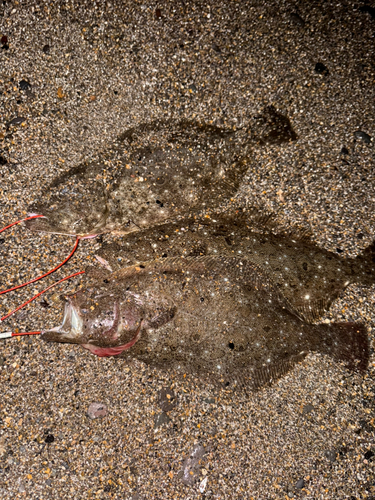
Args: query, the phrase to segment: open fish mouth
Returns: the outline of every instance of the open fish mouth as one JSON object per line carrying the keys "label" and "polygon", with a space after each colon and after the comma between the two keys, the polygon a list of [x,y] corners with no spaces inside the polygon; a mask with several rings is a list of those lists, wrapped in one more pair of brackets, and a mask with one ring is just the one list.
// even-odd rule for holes
{"label": "open fish mouth", "polygon": [[43,340],[55,342],[77,343],[81,343],[83,321],[79,313],[75,307],[70,303],[72,302],[67,302],[65,306],[63,321],[61,325],[45,331],[42,331],[41,336]]}

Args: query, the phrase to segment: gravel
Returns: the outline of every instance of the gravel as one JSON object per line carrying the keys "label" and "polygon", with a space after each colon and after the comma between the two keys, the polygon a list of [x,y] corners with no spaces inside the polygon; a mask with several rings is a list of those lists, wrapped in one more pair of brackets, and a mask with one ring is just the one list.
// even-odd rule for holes
{"label": "gravel", "polygon": [[[26,215],[26,207],[43,195],[49,182],[58,174],[88,158],[96,158],[122,131],[154,119],[195,119],[229,128],[246,126],[268,104],[289,116],[299,140],[287,146],[256,147],[237,201],[275,214],[282,225],[309,229],[320,246],[350,258],[364,250],[375,239],[374,100],[374,7],[351,1],[300,2],[247,0],[228,2],[168,1],[158,4],[113,0],[52,2],[47,1],[0,2],[0,216],[2,227]],[[137,362],[127,364],[116,358],[97,358],[75,345],[45,344],[35,335],[2,341],[0,360],[0,498],[5,499],[221,499],[370,499],[375,497],[374,453],[375,365],[373,354],[365,377],[351,374],[331,359],[314,353],[273,386],[247,396],[195,385],[193,378],[176,379],[172,373],[153,370]],[[53,268],[69,254],[75,240],[59,235],[36,235],[18,225],[1,234],[1,290]],[[3,323],[2,330],[34,331],[61,323],[63,295],[79,284],[81,278],[74,278],[45,294],[48,309],[38,300]],[[323,320],[364,322],[373,343],[374,333],[375,288],[352,286],[336,302]],[[101,243],[97,240],[84,240],[69,265],[44,281],[45,285],[86,266]],[[44,287],[36,283],[1,298],[3,315]],[[87,410],[96,401],[109,412],[102,418],[88,418]]]}

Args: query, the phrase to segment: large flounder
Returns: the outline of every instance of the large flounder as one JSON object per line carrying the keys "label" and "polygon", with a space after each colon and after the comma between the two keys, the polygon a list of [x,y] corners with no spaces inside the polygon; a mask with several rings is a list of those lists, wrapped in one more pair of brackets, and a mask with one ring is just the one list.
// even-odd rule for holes
{"label": "large flounder", "polygon": [[322,316],[332,303],[349,284],[356,283],[369,286],[375,283],[375,248],[374,243],[356,258],[343,258],[316,245],[308,235],[294,231],[283,232],[265,217],[245,214],[229,216],[221,214],[213,215],[209,218],[196,219],[190,218],[162,225],[135,233],[110,244],[104,244],[98,253],[98,259],[110,269],[115,271],[122,267],[131,265],[143,261],[180,256],[237,256],[261,267],[271,279],[275,286],[304,320],[312,322]]}
{"label": "large flounder", "polygon": [[248,168],[251,156],[250,148],[256,144],[279,144],[295,140],[296,136],[287,118],[275,111],[273,107],[269,107],[258,117],[253,119],[251,129],[234,131],[210,125],[185,121],[179,122],[152,122],[127,131],[99,158],[72,168],[55,179],[43,196],[43,200],[29,207],[29,213],[45,215],[44,219],[35,219],[28,222],[27,227],[32,230],[89,237],[94,235],[111,231],[126,233],[174,219],[179,216],[209,210],[234,196]]}
{"label": "large flounder", "polygon": [[285,373],[309,352],[314,351],[331,355],[337,360],[343,361],[350,370],[366,370],[369,355],[367,333],[364,325],[352,323],[311,325],[302,321],[260,268],[235,257],[189,257],[165,259],[123,269],[69,297],[62,326],[42,333],[42,339],[49,341],[77,343],[99,356],[108,356],[123,353],[124,357],[135,358],[158,368],[171,368],[182,374],[188,372],[195,374],[201,379],[227,386],[233,384],[254,390]]}

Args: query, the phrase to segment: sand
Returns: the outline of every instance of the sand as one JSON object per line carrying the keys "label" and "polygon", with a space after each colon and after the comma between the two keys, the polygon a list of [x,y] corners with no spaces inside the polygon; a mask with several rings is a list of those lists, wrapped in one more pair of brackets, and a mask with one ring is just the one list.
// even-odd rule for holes
{"label": "sand", "polygon": [[[268,1],[197,2],[180,0],[161,3],[4,1],[0,6],[0,173],[1,227],[26,215],[27,205],[41,197],[52,178],[84,160],[96,157],[124,130],[155,119],[191,118],[233,129],[246,126],[268,104],[289,117],[299,137],[295,143],[284,146],[255,147],[250,169],[238,196],[238,203],[274,212],[280,222],[289,227],[308,228],[319,245],[348,257],[357,255],[375,239],[374,110],[374,7],[369,3]],[[250,397],[198,386],[192,378],[176,379],[172,373],[153,370],[138,362],[128,365],[119,358],[98,359],[78,346],[43,343],[37,336],[0,341],[0,499],[278,499],[375,499],[374,350],[365,376],[352,374],[328,357],[312,354],[285,377]],[[64,260],[75,241],[65,236],[33,234],[20,225],[1,234],[1,290],[42,273]],[[80,277],[56,288],[3,323],[1,330],[34,331],[58,325],[63,317],[60,296],[75,288]],[[372,342],[374,335],[375,289],[351,285],[322,320],[365,322]],[[71,262],[44,284],[85,268],[100,245],[100,240],[84,240]],[[1,297],[2,315],[45,286],[40,282]],[[91,403],[101,403],[98,419],[87,416]],[[172,390],[169,400],[161,391]]]}

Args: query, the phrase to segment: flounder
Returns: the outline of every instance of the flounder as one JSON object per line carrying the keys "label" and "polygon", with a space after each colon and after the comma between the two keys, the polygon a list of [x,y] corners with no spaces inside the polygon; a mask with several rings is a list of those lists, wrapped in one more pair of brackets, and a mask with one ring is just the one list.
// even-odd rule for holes
{"label": "flounder", "polygon": [[326,250],[316,245],[309,235],[295,231],[284,231],[274,226],[274,222],[264,217],[245,213],[230,216],[221,214],[211,214],[211,218],[188,218],[175,222],[164,224],[132,234],[111,244],[103,244],[97,255],[99,261],[112,271],[144,261],[181,256],[185,257],[208,256],[236,256],[259,266],[269,277],[277,289],[288,301],[298,315],[306,321],[312,322],[321,317],[331,304],[349,284],[356,283],[370,286],[375,283],[375,244],[370,245],[358,258],[343,258],[338,254]]}
{"label": "flounder", "polygon": [[366,328],[362,324],[346,323],[311,325],[301,320],[265,273],[257,266],[236,257],[179,257],[164,259],[122,269],[69,296],[62,325],[42,333],[41,338],[47,341],[77,343],[99,356],[121,355],[128,358],[135,358],[155,367],[173,369],[180,374],[191,373],[199,379],[226,386],[238,386],[247,389],[256,389],[283,375],[298,361],[304,358],[308,352],[315,351],[333,356],[337,361],[343,361],[350,370],[366,370],[369,352]]}
{"label": "flounder", "polygon": [[27,227],[32,230],[87,237],[111,231],[126,233],[159,224],[167,220],[175,220],[178,216],[207,211],[227,201],[236,194],[251,161],[251,147],[257,144],[279,144],[295,140],[296,136],[287,118],[276,112],[273,107],[268,107],[261,116],[254,118],[250,129],[229,130],[210,125],[186,121],[176,122],[152,122],[127,131],[106,151],[98,158],[74,167],[57,177],[43,195],[43,200],[29,207],[29,214],[40,214],[46,217],[27,221]]}

